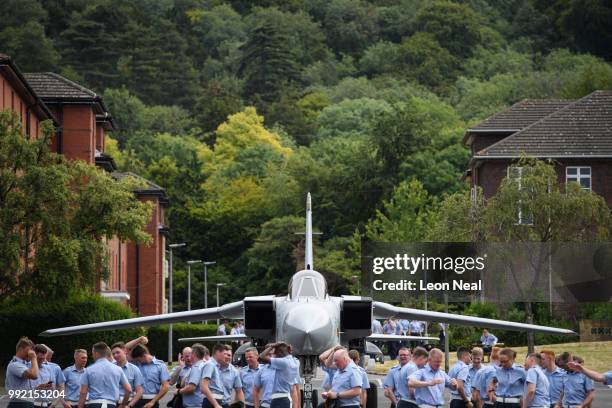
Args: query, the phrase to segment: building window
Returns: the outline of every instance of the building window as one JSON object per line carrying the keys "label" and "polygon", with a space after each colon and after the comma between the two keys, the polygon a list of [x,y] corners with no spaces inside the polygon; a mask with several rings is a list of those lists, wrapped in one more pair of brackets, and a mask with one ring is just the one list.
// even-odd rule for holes
{"label": "building window", "polygon": [[591,191],[591,167],[585,167],[571,166],[566,168],[566,183],[575,182],[579,184],[583,190]]}
{"label": "building window", "polygon": [[[516,184],[519,191],[523,190],[522,179],[524,173],[526,169],[523,167],[516,166],[512,166],[507,168],[507,176],[509,181]],[[517,212],[517,225],[533,225],[533,214],[523,209],[519,200],[519,204]]]}

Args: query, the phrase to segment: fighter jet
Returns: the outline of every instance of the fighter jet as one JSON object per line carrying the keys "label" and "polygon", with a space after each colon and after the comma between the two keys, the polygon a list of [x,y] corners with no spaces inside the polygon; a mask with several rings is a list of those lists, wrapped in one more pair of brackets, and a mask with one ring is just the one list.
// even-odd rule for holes
{"label": "fighter jet", "polygon": [[310,401],[312,390],[312,382],[318,363],[318,355],[334,345],[341,344],[357,349],[363,354],[373,347],[371,341],[424,340],[437,340],[437,338],[394,335],[372,334],[371,325],[373,319],[387,319],[393,317],[403,319],[432,321],[460,325],[560,334],[576,334],[571,330],[499,320],[466,316],[401,307],[359,296],[329,296],[325,277],[314,269],[311,196],[309,192],[306,202],[305,268],[295,273],[289,283],[287,295],[254,296],[218,307],[97,323],[46,330],[40,336],[53,336],[182,322],[222,319],[242,319],[245,324],[245,334],[232,336],[212,336],[180,339],[186,341],[222,341],[245,340],[250,345],[261,347],[269,342],[283,341],[292,345],[294,356],[299,357],[306,407]]}

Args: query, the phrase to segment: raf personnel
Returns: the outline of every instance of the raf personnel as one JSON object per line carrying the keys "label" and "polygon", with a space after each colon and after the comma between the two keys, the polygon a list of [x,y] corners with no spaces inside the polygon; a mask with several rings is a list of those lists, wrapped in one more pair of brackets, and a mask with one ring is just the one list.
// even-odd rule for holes
{"label": "raf personnel", "polygon": [[392,367],[383,381],[384,394],[391,402],[391,408],[398,406],[398,401],[401,397],[398,390],[399,390],[400,378],[399,378],[401,369],[410,361],[411,354],[409,348],[401,348],[398,352],[397,359],[398,357],[398,364]]}
{"label": "raf personnel", "polygon": [[223,383],[219,369],[219,367],[223,361],[225,352],[225,346],[221,344],[216,344],[213,348],[212,353],[213,357],[203,365],[202,369],[201,384],[200,386],[204,397],[202,408],[213,408],[228,407],[223,403],[224,397],[224,388]]}
{"label": "raf personnel", "polygon": [[478,347],[474,347],[471,351],[472,363],[469,367],[470,388],[471,398],[473,405],[477,406],[480,397],[479,392],[474,392],[474,383],[477,373],[483,368],[482,364],[483,352],[482,348]]}
{"label": "raf personnel", "polygon": [[499,349],[495,346],[492,350],[490,358],[490,364],[483,367],[477,372],[472,382],[472,390],[474,398],[477,404],[477,408],[490,407],[494,405],[493,401],[489,399],[488,390],[496,371],[496,369],[499,365]]}
{"label": "raf personnel", "polygon": [[[270,404],[272,408],[289,408],[291,404],[290,395],[299,376],[299,363],[290,353],[290,347],[287,343],[281,342],[273,344],[264,350],[259,357],[259,361],[263,363],[270,364],[270,367],[275,370],[275,374]],[[274,353],[274,357],[269,356]]]}
{"label": "raf personnel", "polygon": [[563,395],[563,384],[567,375],[566,371],[556,365],[555,360],[555,352],[548,350],[543,350],[541,353],[543,370],[549,382],[549,389],[550,407],[561,406]]}
{"label": "raf personnel", "polygon": [[[12,391],[19,391],[21,392],[34,389],[34,381],[39,377],[39,369],[35,351],[33,349],[34,343],[26,337],[22,337],[16,344],[16,351],[15,355],[7,367],[5,382],[5,388],[7,392]],[[12,396],[7,408],[33,408],[33,400],[29,399],[27,395]]]}
{"label": "raf personnel", "polygon": [[424,367],[428,360],[429,355],[426,349],[417,346],[412,353],[412,361],[409,362],[402,367],[399,374],[399,383],[400,387],[398,389],[400,396],[398,404],[398,408],[418,408],[414,395],[415,390],[408,387],[409,376],[420,369]]}
{"label": "raf personnel", "polygon": [[167,368],[164,362],[153,357],[145,345],[139,344],[133,348],[131,354],[136,366],[140,369],[143,379],[143,394],[141,398],[136,404],[136,408],[159,408],[159,402],[167,392],[169,388],[169,376]]}
{"label": "raf personnel", "polygon": [[522,404],[523,408],[534,408],[549,407],[551,404],[549,388],[549,382],[541,367],[542,359],[540,353],[532,353],[527,356],[525,363],[526,374],[525,385]]}
{"label": "raf personnel", "polygon": [[456,389],[457,385],[457,381],[446,374],[441,368],[444,356],[444,354],[440,349],[434,348],[429,353],[429,360],[426,365],[409,376],[409,387],[414,388],[416,401],[419,407],[441,407],[444,403],[444,388]]}
{"label": "raf personnel", "polygon": [[[594,395],[594,385],[593,381],[582,373],[573,368],[568,361],[568,372],[564,384],[562,406],[571,408],[580,407],[580,408],[589,406],[593,399]],[[580,357],[574,356],[571,360],[582,365],[583,361]]]}
{"label": "raf personnel", "polygon": [[472,358],[469,350],[465,348],[459,348],[457,352],[458,361],[449,371],[448,376],[457,380],[457,389],[451,391],[451,397],[450,408],[471,408],[473,405],[471,401],[471,386],[470,365]]}
{"label": "raf personnel", "polygon": [[612,385],[612,371],[610,371],[603,373],[598,372],[583,366],[581,362],[573,361],[568,363],[569,368],[573,370],[584,374],[591,379],[597,382],[603,383],[605,385]]}
{"label": "raf personnel", "polygon": [[[268,408],[270,407],[272,391],[274,384],[275,370],[271,368],[269,364],[261,363],[260,368],[254,380],[253,396],[254,406],[256,408]],[[271,343],[266,345],[266,349],[273,346]],[[269,354],[273,357],[273,353]]]}
{"label": "raf personnel", "polygon": [[183,387],[177,389],[176,393],[182,397],[182,404],[184,408],[201,408],[204,400],[204,396],[201,389],[202,371],[203,367],[206,362],[205,360],[209,354],[208,348],[200,344],[194,344],[191,348],[191,354],[190,358],[191,362],[191,368],[187,377],[184,381]]}
{"label": "raf personnel", "polygon": [[76,349],[74,353],[74,365],[68,367],[63,370],[63,374],[65,378],[65,394],[63,404],[64,408],[77,408],[78,406],[81,382],[81,376],[85,373],[87,361],[87,351],[83,349]]}
{"label": "raf personnel", "polygon": [[[132,390],[131,398],[127,404],[127,408],[134,408],[141,398],[143,394],[143,388],[144,380],[140,369],[134,364],[127,361],[127,351],[123,342],[117,342],[111,346],[111,352],[116,365],[120,367],[125,375],[129,383]],[[120,399],[123,399],[123,392],[120,391]]]}
{"label": "raf personnel", "polygon": [[483,333],[481,337],[480,336],[480,340],[484,352],[491,352],[491,349],[497,344],[498,340],[496,336],[491,333],[489,333],[488,329],[483,329]]}
{"label": "raf personnel", "polygon": [[245,350],[245,358],[247,365],[240,369],[240,374],[245,402],[245,405],[249,407],[254,407],[253,391],[256,377],[261,368],[258,361],[259,353],[255,347],[250,347]]}
{"label": "raf personnel", "polygon": [[191,347],[185,347],[182,351],[178,356],[178,360],[179,364],[172,372],[170,375],[169,385],[176,385],[177,388],[181,388],[184,382],[188,376],[192,365],[191,361],[192,349]]}
{"label": "raf personnel", "polygon": [[235,391],[236,397],[236,401],[240,401],[244,402],[244,394],[242,388],[242,384],[239,371],[231,364],[232,352],[232,348],[228,345],[224,345],[224,351],[223,358],[219,365],[219,371],[223,385],[224,391],[223,405],[230,405],[232,395],[232,391]]}
{"label": "raf personnel", "polygon": [[120,393],[121,386],[124,392],[123,400],[119,404],[126,407],[131,391],[131,387],[122,369],[108,360],[111,352],[106,343],[102,342],[98,342],[92,346],[92,354],[95,362],[87,368],[81,377],[81,385],[79,401],[79,408],[116,408]]}
{"label": "raf personnel", "polygon": [[356,350],[350,350],[348,354],[350,359],[352,360],[360,374],[362,378],[362,384],[360,400],[360,404],[361,408],[365,408],[367,404],[367,391],[370,387],[369,380],[366,372],[364,368],[359,365],[360,361],[360,353]]}
{"label": "raf personnel", "polygon": [[520,408],[520,402],[523,392],[526,374],[523,368],[514,364],[516,356],[516,352],[509,348],[505,348],[500,351],[499,356],[500,366],[496,368],[491,384],[489,384],[489,399],[494,402],[496,408]]}
{"label": "raf personnel", "polygon": [[[36,354],[36,358],[39,369],[39,374],[34,383],[36,390],[53,390],[56,385],[55,373],[51,365],[46,362],[47,347],[41,344],[36,344],[33,348]],[[34,402],[34,407],[48,407],[50,402],[49,398],[37,397]],[[63,381],[63,373],[62,375],[62,383]]]}
{"label": "raf personnel", "polygon": [[345,408],[359,408],[363,382],[363,378],[353,361],[349,357],[348,353],[345,349],[341,349],[334,352],[333,362],[337,370],[333,376],[330,390],[322,392],[321,395],[325,400],[336,400],[337,406]]}

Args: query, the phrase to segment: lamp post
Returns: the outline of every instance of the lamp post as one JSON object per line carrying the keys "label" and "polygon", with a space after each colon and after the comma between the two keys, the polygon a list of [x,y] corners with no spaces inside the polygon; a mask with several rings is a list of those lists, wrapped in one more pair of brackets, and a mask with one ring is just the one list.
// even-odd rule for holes
{"label": "lamp post", "polygon": [[[168,313],[172,313],[173,299],[173,249],[175,248],[182,247],[186,245],[186,243],[179,243],[175,244],[169,244],[169,275],[168,279],[169,285],[168,308]],[[173,348],[172,344],[173,338],[173,326],[174,325],[170,324],[168,334],[168,362],[172,364],[173,352]]]}
{"label": "lamp post", "polygon": [[188,266],[187,285],[187,310],[190,311],[191,309],[191,265],[195,264],[202,263],[202,260],[190,260],[186,262]]}
{"label": "lamp post", "polygon": [[[225,283],[217,283],[216,286],[216,295],[217,309],[219,306],[219,288],[226,285]],[[220,323],[220,319],[217,319],[217,325],[218,327]]]}
{"label": "lamp post", "polygon": [[[208,308],[208,295],[207,297],[208,292],[207,287],[208,289],[207,280],[207,266],[216,264],[216,261],[205,261],[203,262],[204,270],[204,308]],[[202,323],[208,323],[208,321],[207,320]]]}

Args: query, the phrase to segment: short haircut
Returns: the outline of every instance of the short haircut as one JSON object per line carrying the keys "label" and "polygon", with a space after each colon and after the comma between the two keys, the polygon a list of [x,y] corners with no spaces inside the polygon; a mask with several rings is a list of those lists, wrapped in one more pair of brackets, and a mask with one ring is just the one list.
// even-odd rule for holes
{"label": "short haircut", "polygon": [[93,345],[92,348],[93,351],[101,355],[107,356],[110,352],[110,350],[108,346],[105,342],[98,342]]}
{"label": "short haircut", "polygon": [[209,351],[207,347],[201,344],[197,343],[191,347],[192,353],[193,354],[199,359],[203,359],[205,356],[209,355]]}
{"label": "short haircut", "polygon": [[281,343],[276,345],[275,350],[275,352],[279,352],[278,351],[285,353],[289,353],[289,348],[288,344],[281,342]]}
{"label": "short haircut", "polygon": [[19,350],[28,347],[34,347],[34,343],[27,337],[21,337],[16,344],[16,350]]}
{"label": "short haircut", "polygon": [[562,352],[557,358],[559,362],[563,364],[564,362],[565,364],[568,362],[572,359],[572,355],[568,352]]}
{"label": "short haircut", "polygon": [[47,352],[50,352],[52,355],[54,352],[49,346],[45,344],[40,344],[43,346],[47,349]]}
{"label": "short haircut", "polygon": [[516,357],[516,352],[513,350],[509,348],[504,348],[499,352],[500,356],[502,355],[506,356],[510,359],[515,359]]}
{"label": "short haircut", "polygon": [[482,357],[484,353],[482,348],[478,347],[473,347],[471,351],[472,355],[476,355],[477,356]]}
{"label": "short haircut", "polygon": [[424,348],[419,346],[419,347],[414,348],[412,355],[414,358],[421,357],[429,357],[429,352]]}
{"label": "short haircut", "polygon": [[578,356],[572,356],[572,360],[577,363],[582,364],[584,364],[584,359]]}
{"label": "short haircut", "polygon": [[360,359],[360,355],[358,351],[353,349],[348,352],[349,358],[355,362]]}
{"label": "short haircut", "polygon": [[435,356],[444,356],[444,354],[440,349],[436,348],[432,348],[429,352],[429,357],[431,358]]}
{"label": "short haircut", "polygon": [[257,348],[253,347],[248,347],[245,351],[245,355],[248,352],[253,352],[257,354],[258,354],[258,352]]}
{"label": "short haircut", "polygon": [[74,351],[74,355],[75,357],[80,354],[83,354],[87,355],[87,351],[83,349],[75,349]]}
{"label": "short haircut", "polygon": [[399,354],[399,351],[405,350],[409,352],[409,353],[411,352],[409,348],[405,347],[401,347],[398,351]]}
{"label": "short haircut", "polygon": [[225,345],[220,343],[218,343],[214,345],[212,350],[213,352],[213,354],[220,352],[224,352],[225,350]]}
{"label": "short haircut", "polygon": [[42,353],[46,354],[48,351],[47,347],[42,344],[36,344],[33,348],[33,350],[37,353]]}
{"label": "short haircut", "polygon": [[464,347],[459,347],[457,351],[457,357],[460,359],[464,357],[466,355],[470,354],[470,350]]}
{"label": "short haircut", "polygon": [[542,355],[546,355],[554,361],[555,361],[556,357],[555,356],[555,352],[551,350],[543,350],[539,353]]}
{"label": "short haircut", "polygon": [[132,358],[139,358],[144,356],[149,353],[149,351],[147,347],[141,344],[138,344],[132,349],[131,354]]}
{"label": "short haircut", "polygon": [[232,346],[228,344],[224,344],[223,347],[224,345],[224,350],[227,351],[233,351],[233,350]]}
{"label": "short haircut", "polygon": [[540,353],[530,353],[528,356],[528,358],[534,358],[539,366],[542,362],[542,357]]}
{"label": "short haircut", "polygon": [[493,347],[491,350],[491,356],[490,354],[491,359],[495,360],[499,360],[499,355],[501,348],[497,347]]}
{"label": "short haircut", "polygon": [[126,347],[124,342],[120,341],[115,343],[111,346],[111,350],[116,348],[120,348],[125,350]]}

